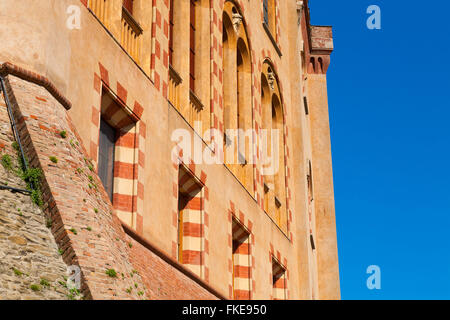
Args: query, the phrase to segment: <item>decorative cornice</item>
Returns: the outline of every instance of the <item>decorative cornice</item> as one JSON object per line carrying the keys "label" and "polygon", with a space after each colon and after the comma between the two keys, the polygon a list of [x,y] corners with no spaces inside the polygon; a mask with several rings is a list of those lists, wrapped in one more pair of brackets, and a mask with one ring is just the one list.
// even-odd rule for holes
{"label": "decorative cornice", "polygon": [[303,43],[301,44],[305,62],[304,66],[307,74],[317,74],[326,75],[328,69],[330,64],[330,56],[333,51],[334,47],[332,30],[332,26],[314,26],[310,24],[309,0],[304,0],[302,1],[297,1],[297,9],[298,13],[301,17],[300,23]]}
{"label": "decorative cornice", "polygon": [[332,32],[332,26],[315,26],[311,25],[310,21],[309,0],[302,0],[304,1],[299,1],[297,5],[299,6],[299,2],[301,2],[302,6],[301,12],[304,12],[305,16],[305,21],[302,21],[302,24],[305,23],[308,38],[303,40],[307,40],[309,45],[310,50],[309,54],[320,55],[330,55],[334,48]]}
{"label": "decorative cornice", "polygon": [[313,54],[330,55],[334,48],[332,32],[332,26],[310,26],[311,49],[311,53]]}
{"label": "decorative cornice", "polygon": [[28,81],[41,86],[45,88],[55,99],[63,105],[66,110],[70,110],[72,105],[68,99],[64,97],[51,81],[47,78],[41,75],[18,66],[13,64],[9,62],[4,62],[6,63],[0,64],[0,76],[12,75],[17,77],[23,80]]}
{"label": "decorative cornice", "polygon": [[143,33],[143,29],[130,12],[124,7],[122,7],[122,14],[124,18],[127,22],[132,28],[134,32],[135,32],[137,36],[141,35]]}

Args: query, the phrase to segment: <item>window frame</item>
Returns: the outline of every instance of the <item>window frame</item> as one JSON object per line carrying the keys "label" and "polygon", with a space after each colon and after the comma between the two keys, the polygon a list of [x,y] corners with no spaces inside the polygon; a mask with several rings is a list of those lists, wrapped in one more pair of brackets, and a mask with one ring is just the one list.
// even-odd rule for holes
{"label": "window frame", "polygon": [[[119,133],[118,134],[118,129],[113,126],[106,120],[102,116],[100,117],[99,136],[98,166],[98,171],[99,177],[112,203],[113,202],[114,190],[114,181],[115,161],[116,145]],[[114,139],[108,147],[112,147],[112,153],[111,157],[106,156],[105,161],[107,163],[102,162],[103,156],[102,148],[103,142],[109,142],[108,133],[103,130],[101,130],[105,128],[114,134]],[[103,177],[103,170],[102,170],[105,165],[107,177]],[[111,180],[109,181],[104,181],[104,179]],[[105,153],[109,153],[108,151]]]}

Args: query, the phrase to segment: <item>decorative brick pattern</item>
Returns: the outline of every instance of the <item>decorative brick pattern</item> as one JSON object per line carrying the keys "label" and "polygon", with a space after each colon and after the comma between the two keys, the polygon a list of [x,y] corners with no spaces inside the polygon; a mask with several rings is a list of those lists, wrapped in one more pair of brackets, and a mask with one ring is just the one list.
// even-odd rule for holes
{"label": "decorative brick pattern", "polygon": [[[262,55],[257,68],[259,76],[254,78],[255,84],[255,92],[261,92],[261,81],[256,78],[262,79],[260,76],[263,71],[263,65],[269,65],[272,69],[276,76],[276,82],[278,86],[283,114],[283,134],[284,156],[284,168],[280,168],[279,170],[284,170],[286,194],[286,214],[287,220],[285,229],[281,226],[283,230],[292,241],[293,236],[291,231],[292,217],[290,202],[292,198],[290,183],[291,170],[290,169],[290,150],[288,145],[289,141],[288,136],[289,131],[287,121],[287,109],[284,104],[282,83],[278,76],[277,65],[271,58],[271,54],[269,50],[262,50],[261,55]],[[255,130],[257,134],[257,146],[255,172],[255,185],[256,199],[259,206],[264,210],[264,193],[263,159],[261,159],[263,152],[262,140],[260,134],[260,129],[269,129],[262,126],[262,106],[261,95],[258,95],[255,99],[254,107],[255,121]]]}
{"label": "decorative brick pattern", "polygon": [[[129,260],[125,234],[97,175],[89,170],[87,154],[66,110],[45,88],[12,76],[8,76],[8,89],[24,147],[31,166],[41,168],[44,174],[43,189],[44,210],[52,222],[51,230],[60,249],[64,252],[62,257],[66,264],[80,266],[82,278],[82,292],[86,298],[101,299],[138,299],[142,297],[135,292],[128,293],[126,289],[137,283],[139,288],[144,288],[140,276],[130,277],[133,267]],[[105,273],[109,269],[114,269],[117,273],[117,277],[110,277]],[[67,132],[67,138],[63,139],[59,134],[62,130]],[[58,159],[57,164],[49,160],[50,155]]]}
{"label": "decorative brick pattern", "polygon": [[[99,74],[94,73],[94,94],[98,97],[99,105],[92,107],[91,135],[90,152],[93,162],[97,165],[100,116],[121,132],[116,144],[115,151],[114,189],[113,204],[119,217],[128,224],[134,227],[141,234],[143,230],[144,183],[146,124],[141,118],[144,110],[138,100],[127,105],[128,101],[133,101],[125,87],[111,75],[103,65],[99,62]],[[116,84],[116,91],[110,88],[111,80]]]}
{"label": "decorative brick pattern", "polygon": [[222,34],[223,22],[222,15],[224,4],[224,0],[214,1],[216,0],[210,0],[210,5],[211,17],[210,24],[211,40],[210,38],[211,46],[210,62],[211,66],[211,74],[210,78],[211,84],[211,99],[210,103],[211,117],[211,128],[219,130],[221,134],[219,141],[223,141],[224,128],[223,121],[223,66],[223,55]]}
{"label": "decorative brick pattern", "polygon": [[234,298],[237,300],[246,300],[250,299],[251,285],[250,281],[251,267],[250,244],[249,233],[234,219],[232,219],[232,239],[233,283]]}
{"label": "decorative brick pattern", "polygon": [[285,270],[276,259],[273,259],[272,262],[273,294],[273,299],[276,300],[285,300],[286,298],[287,281],[286,280]]}
{"label": "decorative brick pattern", "polygon": [[202,194],[202,185],[198,183],[194,177],[184,167],[180,167],[179,174],[179,180],[178,185],[179,191],[179,195],[184,197],[186,202],[183,209],[179,208],[183,212],[182,217],[182,226],[178,226],[183,229],[182,236],[182,252],[178,254],[182,255],[182,263],[185,265],[195,273],[201,276],[202,259],[202,255],[204,246],[203,239],[203,225],[204,223],[202,213],[202,203],[203,199]]}
{"label": "decorative brick pattern", "polygon": [[288,283],[289,277],[288,262],[286,257],[283,257],[279,251],[275,251],[272,243],[270,243],[269,260],[270,265],[271,263],[272,269],[271,267],[272,272],[269,279],[270,280],[270,284],[273,288],[273,295],[269,298],[277,300],[283,299],[289,299],[289,294]]}
{"label": "decorative brick pattern", "polygon": [[182,243],[183,247],[182,260],[183,264],[208,283],[209,281],[209,269],[208,265],[209,249],[208,231],[209,227],[209,215],[208,211],[209,191],[206,185],[207,175],[202,171],[193,163],[192,159],[188,159],[188,165],[183,162],[183,150],[178,148],[178,154],[172,154],[174,173],[173,187],[174,209],[172,215],[173,226],[172,257],[178,259],[178,242],[179,232],[178,227],[179,209],[179,195],[181,194],[188,198],[183,210],[183,236]]}
{"label": "decorative brick pattern", "polygon": [[167,94],[169,70],[168,60],[169,52],[169,35],[168,31],[169,21],[169,8],[170,4],[169,0],[157,2],[157,0],[152,0],[153,10],[152,19],[152,42],[151,65],[151,73],[150,77],[152,80],[156,89],[163,92],[165,98],[167,98]]}
{"label": "decorative brick pattern", "polygon": [[252,248],[255,246],[255,236],[252,234],[253,222],[245,217],[244,213],[236,208],[234,203],[230,200],[230,207],[228,211],[229,232],[228,237],[229,257],[228,261],[230,277],[229,288],[229,298],[239,300],[252,300],[252,291],[255,290],[255,281],[253,277],[255,264],[255,259]]}

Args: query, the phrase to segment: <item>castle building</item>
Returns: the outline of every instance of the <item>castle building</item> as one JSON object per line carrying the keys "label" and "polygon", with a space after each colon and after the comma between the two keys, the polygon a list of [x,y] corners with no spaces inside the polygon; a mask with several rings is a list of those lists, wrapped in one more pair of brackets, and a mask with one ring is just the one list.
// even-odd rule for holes
{"label": "castle building", "polygon": [[[95,299],[340,299],[340,294],[326,74],[333,49],[332,27],[311,25],[307,0],[2,0],[0,4],[0,74],[3,86],[0,102],[0,153],[14,157],[22,151],[30,168],[38,168],[42,173],[40,182],[28,185],[39,205],[30,215],[40,214],[47,223],[50,242],[42,244],[59,265],[76,266],[80,272],[80,295]],[[0,247],[17,248],[31,244],[26,235],[34,232],[25,222],[15,235],[0,240]],[[12,218],[4,202],[0,201],[0,228]],[[0,273],[8,274],[16,265],[0,265]],[[0,200],[12,191],[6,187],[0,191]],[[0,298],[8,298],[8,291],[0,286]],[[31,268],[30,277],[35,271],[32,263],[21,268]],[[42,289],[40,298],[47,298]]]}

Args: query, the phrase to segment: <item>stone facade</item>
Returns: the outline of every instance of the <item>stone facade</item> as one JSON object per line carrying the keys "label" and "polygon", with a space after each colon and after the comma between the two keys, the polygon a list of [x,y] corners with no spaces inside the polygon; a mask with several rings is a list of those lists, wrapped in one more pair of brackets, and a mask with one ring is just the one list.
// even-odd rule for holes
{"label": "stone facade", "polygon": [[[70,294],[66,286],[67,267],[60,254],[55,240],[48,227],[44,212],[32,202],[29,195],[18,193],[13,193],[7,190],[0,190],[0,300],[11,299],[25,300],[46,299],[68,299]],[[18,168],[17,154],[10,145],[14,142],[8,116],[3,99],[0,99],[0,156],[4,159],[11,159],[11,167],[0,165],[0,184],[20,189],[26,189],[26,184],[15,172]]]}
{"label": "stone facade", "polygon": [[[0,27],[5,36],[0,51],[0,75],[4,78],[30,166],[42,169],[43,214],[51,220],[52,250],[61,251],[64,264],[79,266],[82,276],[81,292],[86,299],[340,299],[326,77],[333,45],[331,27],[310,26],[308,1],[282,0],[197,0],[131,1],[115,0],[3,0],[0,4]],[[117,131],[111,201],[98,173],[101,152],[100,129],[103,120]],[[277,172],[267,173],[262,131],[278,129]],[[251,130],[231,153],[242,163],[228,163],[226,151],[233,143],[227,129]],[[211,164],[197,158],[195,148],[227,162]],[[5,133],[11,128],[3,105],[0,126]],[[183,145],[175,135],[180,129],[190,135]],[[10,143],[0,142],[0,148],[9,148]],[[214,129],[213,138],[204,134]]]}

